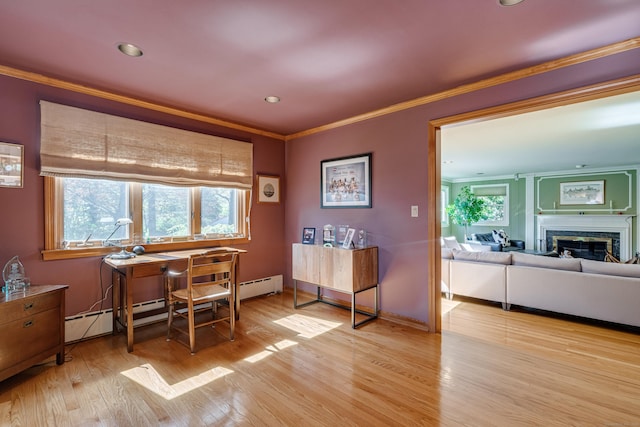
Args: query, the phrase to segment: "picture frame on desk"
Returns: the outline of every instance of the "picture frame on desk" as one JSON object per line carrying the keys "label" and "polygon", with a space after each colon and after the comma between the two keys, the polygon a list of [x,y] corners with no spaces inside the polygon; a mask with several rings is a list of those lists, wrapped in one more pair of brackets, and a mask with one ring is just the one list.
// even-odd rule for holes
{"label": "picture frame on desk", "polygon": [[308,227],[304,227],[306,228],[303,228],[302,241],[303,244],[308,244],[313,245],[315,242],[315,228]]}
{"label": "picture frame on desk", "polygon": [[342,246],[345,249],[351,249],[353,244],[353,240],[355,233],[355,229],[351,228],[347,229],[347,233],[343,243]]}

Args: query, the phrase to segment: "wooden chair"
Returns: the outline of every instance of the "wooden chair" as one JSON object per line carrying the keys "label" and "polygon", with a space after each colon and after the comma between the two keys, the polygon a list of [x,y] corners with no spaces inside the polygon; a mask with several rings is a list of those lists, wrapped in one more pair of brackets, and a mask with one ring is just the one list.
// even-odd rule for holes
{"label": "wooden chair", "polygon": [[[195,354],[195,336],[196,328],[215,324],[219,322],[228,322],[230,330],[229,335],[230,340],[234,341],[235,317],[235,300],[236,296],[235,281],[235,274],[237,258],[237,252],[230,251],[224,250],[214,250],[190,256],[186,270],[179,272],[167,271],[165,284],[167,288],[168,308],[168,319],[167,340],[171,340],[171,333],[172,329],[188,336],[191,354]],[[228,316],[218,317],[218,302],[225,299],[228,303]],[[181,327],[174,324],[174,316],[187,319],[188,328]],[[211,316],[206,316],[206,321],[199,316],[199,323],[196,322],[196,314],[211,310]],[[176,288],[180,277],[186,277],[186,287]]]}

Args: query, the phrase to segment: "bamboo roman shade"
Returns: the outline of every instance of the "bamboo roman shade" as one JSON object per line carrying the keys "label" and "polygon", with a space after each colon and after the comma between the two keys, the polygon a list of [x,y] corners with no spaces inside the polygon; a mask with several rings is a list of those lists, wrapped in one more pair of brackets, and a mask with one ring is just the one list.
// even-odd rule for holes
{"label": "bamboo roman shade", "polygon": [[495,185],[485,185],[471,186],[471,189],[474,195],[479,197],[486,196],[507,196],[507,185],[503,184],[499,184]]}
{"label": "bamboo roman shade", "polygon": [[48,102],[41,100],[41,176],[98,178],[157,183],[185,186],[210,186],[248,189],[252,187],[253,145],[249,143],[193,132]]}

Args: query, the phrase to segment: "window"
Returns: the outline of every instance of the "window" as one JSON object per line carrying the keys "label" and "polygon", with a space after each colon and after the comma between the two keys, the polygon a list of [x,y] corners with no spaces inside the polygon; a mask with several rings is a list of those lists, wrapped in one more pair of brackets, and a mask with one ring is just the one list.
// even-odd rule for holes
{"label": "window", "polygon": [[157,184],[142,184],[142,234],[145,240],[177,236],[178,237],[191,236],[191,215],[192,207],[190,192],[190,188],[186,187],[174,187]]}
{"label": "window", "polygon": [[[127,245],[138,244],[157,244],[163,247],[178,244],[183,248],[191,242],[198,246],[199,241],[211,247],[211,241],[221,244],[246,238],[248,230],[245,220],[248,213],[249,191],[230,188],[192,187],[179,187],[157,184],[132,183],[110,180],[78,178],[59,178],[45,177],[50,184],[46,186],[47,213],[52,225],[47,227],[47,251],[53,252],[44,258],[49,259],[96,255],[96,253],[77,253],[79,249],[94,251],[107,251],[103,241],[108,238]],[[132,218],[133,224],[116,229],[115,223],[120,218]],[[56,251],[67,251],[66,255],[55,255]]]}
{"label": "window", "polygon": [[449,227],[449,216],[447,215],[446,208],[449,203],[449,187],[442,184],[441,189],[441,227]]}
{"label": "window", "polygon": [[[141,243],[154,246],[150,250],[157,251],[212,246],[211,239],[219,246],[248,240],[249,199],[253,178],[253,143],[164,126],[53,103],[41,100],[40,174],[45,177],[45,243],[44,260],[101,255],[113,250],[104,246],[104,240],[117,240],[126,245]],[[131,220],[131,224],[121,222],[122,217]]]}
{"label": "window", "polygon": [[486,205],[486,211],[488,215],[488,219],[479,221],[476,225],[509,226],[509,184],[494,184],[492,185],[481,185],[471,186],[471,190],[475,196],[484,200]]}

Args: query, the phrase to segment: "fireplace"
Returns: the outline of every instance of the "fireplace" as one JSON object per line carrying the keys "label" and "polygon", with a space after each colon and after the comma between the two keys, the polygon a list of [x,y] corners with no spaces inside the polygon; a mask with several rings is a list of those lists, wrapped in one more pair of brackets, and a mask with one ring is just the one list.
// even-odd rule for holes
{"label": "fireplace", "polygon": [[559,253],[565,249],[571,250],[572,256],[603,261],[607,250],[617,259],[626,260],[631,257],[631,217],[619,215],[541,215],[536,218],[538,223],[538,242],[540,250],[557,250]]}
{"label": "fireplace", "polygon": [[615,252],[613,252],[613,238],[609,238],[582,236],[571,236],[557,235],[552,237],[552,243],[557,252],[561,254],[566,250],[570,251],[572,257],[603,261],[608,253],[612,253],[615,257]]}

